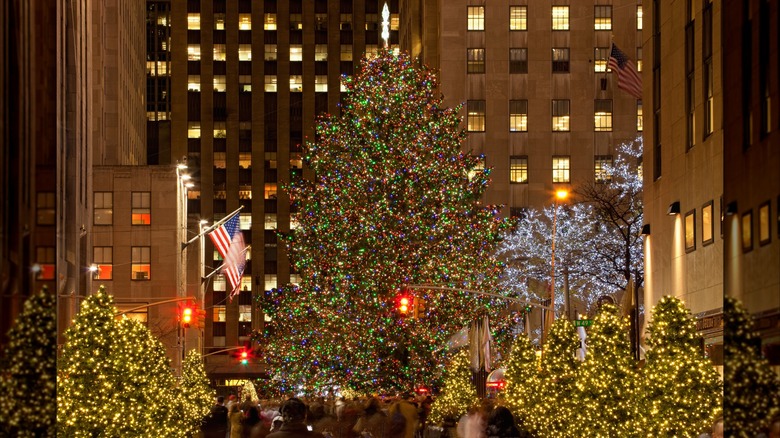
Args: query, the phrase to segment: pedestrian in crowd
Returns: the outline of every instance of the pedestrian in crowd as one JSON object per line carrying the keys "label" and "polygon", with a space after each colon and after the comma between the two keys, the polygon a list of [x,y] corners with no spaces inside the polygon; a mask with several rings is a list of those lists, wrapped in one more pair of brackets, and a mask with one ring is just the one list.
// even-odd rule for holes
{"label": "pedestrian in crowd", "polygon": [[283,418],[281,415],[277,415],[279,416],[274,417],[271,423],[270,432],[278,431],[281,427],[283,424]]}
{"label": "pedestrian in crowd", "polygon": [[243,414],[239,408],[239,406],[237,403],[233,403],[228,409],[229,429],[229,438],[241,438],[242,434],[242,426],[241,422],[243,418]]}
{"label": "pedestrian in crowd", "polygon": [[[391,405],[388,414],[392,420],[398,413],[403,417],[403,426],[402,435],[394,434],[394,436],[401,438],[414,438],[419,422],[419,416],[417,406],[412,402],[414,398],[413,394],[409,393],[404,393],[396,402]],[[396,424],[400,421],[396,420],[391,423]]]}
{"label": "pedestrian in crowd", "polygon": [[310,414],[307,420],[312,427],[314,431],[321,433],[327,438],[328,434],[332,438],[338,426],[335,418],[327,413],[325,404],[316,402],[310,405]]}
{"label": "pedestrian in crowd", "polygon": [[263,424],[261,420],[259,411],[256,406],[250,406],[244,413],[244,417],[241,421],[241,426],[242,430],[241,434],[241,438],[259,438],[264,436]]}
{"label": "pedestrian in crowd", "polygon": [[484,412],[479,405],[473,405],[461,418],[458,422],[457,427],[457,434],[459,438],[485,438],[486,421]]}
{"label": "pedestrian in crowd", "polygon": [[344,410],[346,403],[343,397],[339,396],[336,400],[334,404],[335,408],[335,412],[337,419],[337,421],[342,421],[342,418]]}
{"label": "pedestrian in crowd", "polygon": [[225,405],[228,410],[229,413],[231,408],[234,404],[237,404],[237,397],[235,394],[231,394],[228,396],[228,400]]}
{"label": "pedestrian in crowd", "polygon": [[516,426],[514,417],[510,410],[503,406],[498,406],[491,411],[488,417],[486,432],[487,438],[525,438],[531,436],[526,433],[522,433]]}
{"label": "pedestrian in crowd", "polygon": [[228,413],[227,409],[224,405],[224,396],[218,396],[216,402],[216,403],[211,409],[210,413],[202,419],[201,430],[206,438],[225,438],[228,427]]}
{"label": "pedestrian in crowd", "polygon": [[366,402],[363,409],[363,413],[358,419],[352,430],[362,438],[385,438],[385,429],[387,425],[387,414],[382,410],[380,401],[375,397],[370,397]]}
{"label": "pedestrian in crowd", "polygon": [[322,434],[308,429],[305,423],[307,410],[306,404],[298,398],[292,398],[285,401],[280,408],[281,415],[283,418],[283,423],[279,430],[268,434],[266,438],[324,438]]}
{"label": "pedestrian in crowd", "polygon": [[248,412],[249,408],[257,405],[251,400],[251,399],[249,395],[244,396],[244,401],[240,404],[240,408],[244,413]]}

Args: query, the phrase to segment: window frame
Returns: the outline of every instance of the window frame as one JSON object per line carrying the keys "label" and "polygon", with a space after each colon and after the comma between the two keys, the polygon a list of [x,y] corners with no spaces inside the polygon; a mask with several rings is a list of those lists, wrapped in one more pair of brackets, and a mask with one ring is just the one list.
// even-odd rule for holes
{"label": "window frame", "polygon": [[[97,191],[93,193],[93,225],[102,226],[113,226],[113,192],[109,191]],[[99,212],[103,212],[110,220],[107,222],[98,220],[99,216]],[[108,197],[110,206],[106,206],[106,194]],[[100,203],[98,201],[98,195],[102,195]]]}
{"label": "window frame", "polygon": [[553,74],[570,73],[570,49],[567,47],[553,47],[551,50],[551,68]]}
{"label": "window frame", "polygon": [[758,207],[758,238],[760,246],[765,246],[771,242],[771,209],[770,202],[768,199]]}
{"label": "window frame", "polygon": [[485,48],[467,48],[467,54],[466,58],[467,62],[467,74],[485,74]]}
{"label": "window frame", "polygon": [[598,184],[609,184],[612,180],[612,175],[607,168],[612,168],[614,161],[613,155],[594,155],[594,181]]}
{"label": "window frame", "polygon": [[511,5],[509,15],[509,31],[528,31],[527,21],[528,17],[528,12],[527,5]]}
{"label": "window frame", "polygon": [[[702,222],[702,245],[703,247],[708,245],[714,243],[714,219],[713,215],[714,211],[714,202],[715,201],[711,200],[702,205],[701,224]],[[709,230],[709,238],[707,238],[707,230]],[[707,222],[709,222],[709,226],[707,226]]]}
{"label": "window frame", "polygon": [[529,184],[528,165],[528,155],[512,155],[510,158],[510,184]]}
{"label": "window frame", "polygon": [[[92,260],[93,264],[97,266],[97,270],[93,274],[93,280],[113,280],[113,246],[93,246],[93,255]],[[108,257],[106,257],[106,253],[108,253]]]}
{"label": "window frame", "polygon": [[753,232],[752,213],[752,209],[746,211],[740,216],[741,240],[741,245],[743,253],[747,253],[753,250]]}
{"label": "window frame", "polygon": [[[613,107],[614,107],[612,99],[594,99],[594,132],[613,132]],[[608,105],[608,111],[599,111],[601,110],[605,110]]]}
{"label": "window frame", "polygon": [[[151,281],[151,246],[131,246],[131,281]],[[138,278],[143,276],[136,275],[139,273],[143,273],[144,271],[147,275],[143,278]],[[142,269],[146,266],[146,270]]]}
{"label": "window frame", "polygon": [[56,196],[55,192],[45,191],[40,191],[36,193],[36,225],[56,225]]}
{"label": "window frame", "polygon": [[[555,132],[570,132],[570,117],[571,112],[570,101],[569,99],[553,99],[551,102],[551,109],[552,131]],[[565,106],[565,113],[561,113],[555,109],[562,110],[562,106]],[[556,126],[561,126],[561,129],[557,129]]]}
{"label": "window frame", "polygon": [[56,276],[56,246],[36,246],[35,251],[35,262],[38,266],[38,269],[35,273],[35,279],[37,280],[46,281],[55,280]]}
{"label": "window frame", "polygon": [[[131,191],[131,225],[151,226],[151,192],[147,191]],[[148,218],[148,221],[144,222],[144,217]]]}
{"label": "window frame", "polygon": [[467,118],[466,116],[467,128],[467,132],[485,132],[486,128],[486,100],[468,100],[466,106]]}
{"label": "window frame", "polygon": [[683,223],[684,243],[686,254],[696,250],[696,209],[693,209],[685,213]]}
{"label": "window frame", "polygon": [[515,99],[509,101],[509,132],[528,132],[528,99],[513,100]]}
{"label": "window frame", "polygon": [[551,11],[552,18],[551,29],[553,31],[570,31],[570,7],[567,5],[553,5]]}
{"label": "window frame", "polygon": [[[552,184],[567,184],[571,182],[571,155],[552,155]],[[566,164],[565,166],[561,166],[562,162]],[[562,176],[558,173],[562,172]]]}
{"label": "window frame", "polygon": [[[528,47],[523,48],[519,47],[517,48],[509,48],[509,74],[528,74]],[[522,58],[520,59],[514,59],[516,58]]]}
{"label": "window frame", "polygon": [[[594,31],[608,31],[612,30],[612,22],[613,14],[612,5],[594,5]],[[604,14],[600,15],[600,12],[607,12]]]}
{"label": "window frame", "polygon": [[468,5],[467,8],[467,31],[485,31],[485,7],[480,5]]}

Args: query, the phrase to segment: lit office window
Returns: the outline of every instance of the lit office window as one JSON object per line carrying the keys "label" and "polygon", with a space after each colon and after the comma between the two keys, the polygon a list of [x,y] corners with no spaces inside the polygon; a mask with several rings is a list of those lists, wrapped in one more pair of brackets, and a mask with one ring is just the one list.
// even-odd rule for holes
{"label": "lit office window", "polygon": [[251,61],[252,57],[252,48],[251,44],[239,44],[238,49],[238,55],[239,61]]}
{"label": "lit office window", "polygon": [[265,183],[264,188],[264,199],[277,199],[277,184],[275,183]]}
{"label": "lit office window", "polygon": [[467,50],[467,73],[485,73],[485,48],[471,48]]}
{"label": "lit office window", "polygon": [[212,162],[213,160],[213,167],[216,169],[226,169],[226,152],[214,152]]}
{"label": "lit office window", "polygon": [[290,75],[289,83],[290,85],[290,91],[293,92],[302,92],[302,75]]}
{"label": "lit office window", "polygon": [[643,9],[642,5],[638,5],[637,8],[637,23],[636,21],[637,30],[642,30],[643,28]]}
{"label": "lit office window", "polygon": [[315,92],[327,92],[328,86],[328,79],[327,75],[316,75],[315,78]]}
{"label": "lit office window", "polygon": [[609,170],[612,166],[612,155],[596,155],[594,158],[594,174],[595,182],[600,183],[607,183],[611,181],[611,174]]}
{"label": "lit office window", "polygon": [[510,30],[527,30],[527,6],[510,6]]}
{"label": "lit office window", "polygon": [[612,131],[612,100],[606,99],[600,99],[594,101],[594,127],[595,131]]}
{"label": "lit office window", "polygon": [[510,159],[510,182],[517,184],[528,184],[528,156],[511,156]]}
{"label": "lit office window", "polygon": [[353,50],[352,45],[341,45],[340,58],[341,61],[352,61],[353,59]]}
{"label": "lit office window", "polygon": [[469,100],[467,103],[467,130],[470,132],[485,132],[485,100]]}
{"label": "lit office window", "polygon": [[267,230],[276,230],[278,226],[277,223],[277,214],[275,213],[266,213],[264,219],[264,229]]}
{"label": "lit office window", "polygon": [[340,16],[340,30],[352,30],[352,14],[350,13],[341,13]]}
{"label": "lit office window", "polygon": [[303,26],[302,21],[302,14],[295,14],[291,13],[289,16],[290,25],[290,29],[293,30],[302,30]]}
{"label": "lit office window", "polygon": [[467,29],[470,31],[483,31],[485,24],[485,18],[484,16],[485,10],[484,6],[467,6]]}
{"label": "lit office window", "polygon": [[642,67],[643,61],[642,63],[643,53],[642,47],[637,47],[637,54],[636,63],[637,71],[640,72],[642,71]]}
{"label": "lit office window", "polygon": [[241,13],[238,18],[239,30],[251,30],[251,14],[247,13]]}
{"label": "lit office window", "polygon": [[594,18],[595,16],[594,29],[597,30],[612,30],[612,5],[598,5],[594,7]]}
{"label": "lit office window", "polygon": [[109,246],[104,247],[96,246],[93,249],[93,262],[97,268],[93,275],[93,280],[112,280],[113,276],[113,247]]}
{"label": "lit office window", "polygon": [[552,48],[552,73],[568,73],[570,64],[569,59],[569,48]]}
{"label": "lit office window", "polygon": [[277,60],[277,45],[275,44],[265,44],[264,49],[264,59],[268,61],[273,61]]}
{"label": "lit office window", "polygon": [[214,61],[225,61],[226,59],[226,45],[224,44],[214,44],[213,49]]}
{"label": "lit office window", "polygon": [[378,57],[379,50],[379,46],[375,44],[367,44],[366,47],[365,57],[369,59]]}
{"label": "lit office window", "polygon": [[213,125],[213,137],[216,138],[226,138],[227,136],[226,126],[226,122],[214,122]]}
{"label": "lit office window", "polygon": [[605,47],[598,47],[594,49],[594,72],[606,72],[607,70],[608,60],[610,52],[610,49]]}
{"label": "lit office window", "polygon": [[191,61],[199,61],[201,58],[201,54],[200,45],[196,44],[189,44],[187,50],[188,56],[188,60]]}
{"label": "lit office window", "polygon": [[528,104],[527,100],[511,100],[509,103],[510,127],[510,132],[526,132],[528,128]]}
{"label": "lit office window", "polygon": [[224,30],[225,28],[225,14],[223,13],[218,13],[214,14],[214,29],[217,30]]}
{"label": "lit office window", "polygon": [[642,132],[643,130],[643,115],[642,100],[637,100],[637,131]]}
{"label": "lit office window", "polygon": [[289,57],[291,62],[298,61],[302,61],[303,57],[303,52],[302,45],[300,44],[291,44],[290,47],[290,55]]}
{"label": "lit office window", "polygon": [[552,100],[552,131],[570,131],[570,100]]}
{"label": "lit office window", "polygon": [[273,274],[265,274],[264,277],[264,290],[269,290],[274,289],[278,287],[278,284],[277,275]]}
{"label": "lit office window", "polygon": [[150,225],[151,221],[151,211],[150,207],[151,201],[150,196],[151,196],[150,192],[132,192],[131,196],[132,200],[131,223],[133,225]]}
{"label": "lit office window", "polygon": [[250,152],[239,152],[239,162],[238,164],[240,169],[251,169],[252,167],[252,153]]}
{"label": "lit office window", "polygon": [[526,74],[528,71],[528,57],[527,48],[511,48],[509,55],[509,69],[510,74]]}
{"label": "lit office window", "polygon": [[94,225],[113,225],[113,192],[95,192],[93,197],[94,207],[94,214],[93,221]]}
{"label": "lit office window", "polygon": [[252,220],[251,213],[240,213],[239,222],[239,226],[240,230],[251,230],[252,224]]}
{"label": "lit office window", "polygon": [[200,30],[200,14],[198,13],[188,13],[187,16],[187,28],[190,30]]}
{"label": "lit office window", "polygon": [[200,76],[196,75],[189,75],[188,78],[188,91],[195,92],[201,92]]}
{"label": "lit office window", "polygon": [[552,161],[553,183],[570,183],[570,156],[553,156]]}
{"label": "lit office window", "polygon": [[328,53],[327,46],[326,44],[316,44],[315,47],[314,60],[317,61],[327,61],[327,57]]}
{"label": "lit office window", "polygon": [[56,251],[55,247],[48,247],[40,246],[36,248],[36,262],[39,268],[36,275],[37,280],[55,280],[56,262]]}
{"label": "lit office window", "polygon": [[150,280],[151,252],[151,247],[131,247],[131,278],[134,280]]}
{"label": "lit office window", "polygon": [[56,219],[56,197],[54,192],[38,192],[36,198],[36,223],[39,225],[55,225]]}
{"label": "lit office window", "polygon": [[199,122],[188,122],[188,138],[201,138],[201,127]]}
{"label": "lit office window", "polygon": [[277,18],[276,13],[265,13],[264,16],[264,30],[277,30]]}
{"label": "lit office window", "polygon": [[213,78],[213,91],[220,92],[226,92],[226,76],[224,75],[215,75]]}
{"label": "lit office window", "polygon": [[239,75],[239,92],[251,92],[251,75]]}
{"label": "lit office window", "polygon": [[277,76],[275,75],[265,75],[264,78],[264,90],[267,92],[277,92]]}
{"label": "lit office window", "polygon": [[552,6],[552,30],[569,30],[569,6]]}

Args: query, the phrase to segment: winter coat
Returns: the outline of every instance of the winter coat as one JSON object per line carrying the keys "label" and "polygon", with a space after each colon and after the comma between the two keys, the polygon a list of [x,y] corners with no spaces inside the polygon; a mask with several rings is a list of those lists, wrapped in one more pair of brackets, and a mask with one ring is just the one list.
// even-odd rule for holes
{"label": "winter coat", "polygon": [[242,438],[242,424],[243,414],[240,410],[229,415],[230,429],[230,438]]}

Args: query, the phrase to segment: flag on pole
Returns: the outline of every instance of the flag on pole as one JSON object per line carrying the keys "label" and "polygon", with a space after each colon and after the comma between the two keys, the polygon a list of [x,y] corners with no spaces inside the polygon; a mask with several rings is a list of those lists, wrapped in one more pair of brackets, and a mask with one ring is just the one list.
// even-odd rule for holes
{"label": "flag on pole", "polygon": [[243,272],[246,262],[245,246],[242,233],[240,231],[239,215],[235,214],[223,224],[210,233],[209,236],[223,260],[221,270],[228,280],[231,286],[231,297],[237,293],[239,289]]}
{"label": "flag on pole", "polygon": [[633,63],[613,42],[608,63],[608,67],[616,74],[618,88],[622,89],[637,99],[642,99],[642,80]]}

